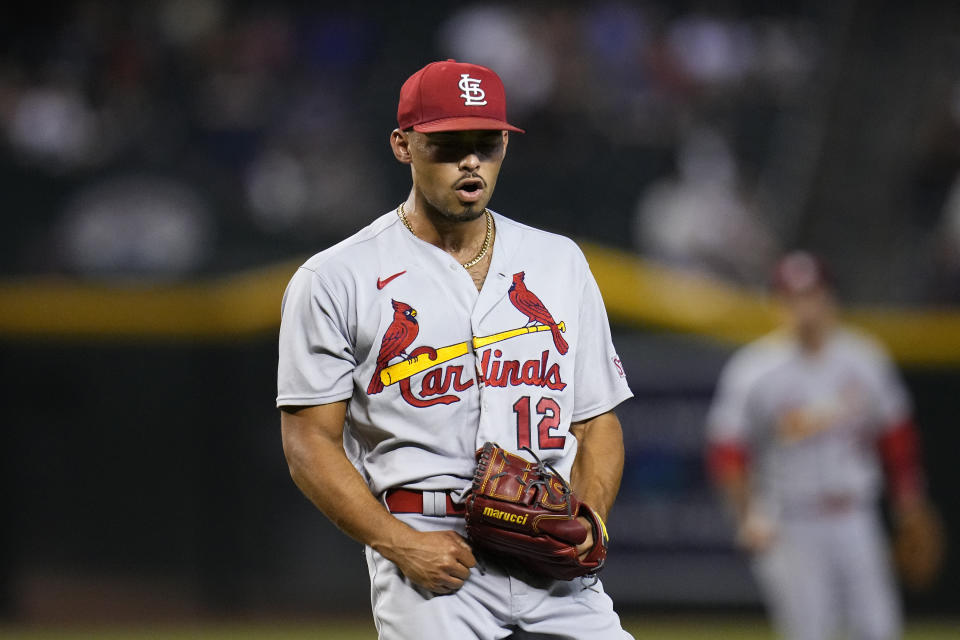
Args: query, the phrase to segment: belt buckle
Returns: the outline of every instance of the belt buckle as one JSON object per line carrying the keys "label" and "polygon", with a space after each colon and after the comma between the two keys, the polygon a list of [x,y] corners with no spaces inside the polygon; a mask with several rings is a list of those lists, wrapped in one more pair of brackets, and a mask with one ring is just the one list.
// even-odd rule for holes
{"label": "belt buckle", "polygon": [[422,515],[430,517],[446,517],[446,493],[438,491],[422,491]]}

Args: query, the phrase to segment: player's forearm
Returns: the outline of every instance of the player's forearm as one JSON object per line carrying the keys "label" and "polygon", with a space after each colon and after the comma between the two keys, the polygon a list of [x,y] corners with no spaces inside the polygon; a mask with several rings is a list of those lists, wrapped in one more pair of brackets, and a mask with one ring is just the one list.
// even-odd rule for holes
{"label": "player's forearm", "polygon": [[721,493],[725,503],[738,522],[743,522],[750,510],[751,497],[749,483],[749,456],[747,448],[738,441],[729,440],[711,442],[708,447],[706,455],[706,463],[708,475],[713,483]]}
{"label": "player's forearm", "polygon": [[905,419],[885,430],[877,442],[887,475],[891,500],[895,508],[910,511],[925,500],[925,483],[921,459],[919,432],[912,419]]}
{"label": "player's forearm", "polygon": [[282,416],[283,445],[292,479],[308,499],[338,527],[353,539],[376,548],[393,545],[395,538],[402,537],[408,527],[391,515],[374,497],[363,479],[347,458],[342,446],[342,440],[304,423],[310,418],[285,412]]}
{"label": "player's forearm", "polygon": [[571,472],[571,485],[581,500],[597,511],[603,519],[607,518],[618,492],[622,476],[624,460],[624,449],[621,425],[614,412],[608,412],[571,426],[571,431],[578,441],[578,452]]}
{"label": "player's forearm", "polygon": [[718,487],[728,508],[738,523],[744,522],[751,510],[751,497],[748,482],[745,475],[735,475],[731,474],[722,479],[717,481]]}

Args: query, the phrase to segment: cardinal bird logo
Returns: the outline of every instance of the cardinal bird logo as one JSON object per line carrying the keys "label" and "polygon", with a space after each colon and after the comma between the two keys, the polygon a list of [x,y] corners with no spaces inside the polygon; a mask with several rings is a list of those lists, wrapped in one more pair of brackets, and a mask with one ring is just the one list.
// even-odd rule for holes
{"label": "cardinal bird logo", "polygon": [[379,393],[385,388],[380,378],[381,371],[388,365],[390,361],[398,356],[409,358],[406,350],[417,336],[420,328],[416,319],[417,312],[410,305],[394,300],[390,300],[394,310],[393,319],[383,336],[373,376],[367,388],[368,395]]}
{"label": "cardinal bird logo", "polygon": [[513,275],[513,282],[509,290],[509,298],[512,304],[522,313],[527,316],[528,320],[526,324],[539,323],[549,327],[557,350],[563,356],[568,350],[568,344],[561,334],[561,330],[549,311],[537,296],[526,287],[524,280],[525,272],[521,271]]}

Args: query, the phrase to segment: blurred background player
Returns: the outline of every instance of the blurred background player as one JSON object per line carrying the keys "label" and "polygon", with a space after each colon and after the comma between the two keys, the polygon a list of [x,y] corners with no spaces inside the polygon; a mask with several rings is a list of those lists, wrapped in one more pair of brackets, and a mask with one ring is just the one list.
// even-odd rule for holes
{"label": "blurred background player", "polygon": [[858,640],[884,640],[901,636],[901,611],[891,569],[878,503],[885,468],[894,522],[915,545],[909,581],[919,585],[932,579],[937,565],[937,521],[926,494],[908,393],[888,356],[877,343],[838,324],[832,281],[820,259],[799,250],[785,256],[776,266],[772,284],[783,311],[783,327],[738,351],[724,368],[708,417],[708,459],[711,475],[736,517],[738,543],[753,555],[754,569],[775,625],[784,637],[799,640],[830,639],[841,624]]}

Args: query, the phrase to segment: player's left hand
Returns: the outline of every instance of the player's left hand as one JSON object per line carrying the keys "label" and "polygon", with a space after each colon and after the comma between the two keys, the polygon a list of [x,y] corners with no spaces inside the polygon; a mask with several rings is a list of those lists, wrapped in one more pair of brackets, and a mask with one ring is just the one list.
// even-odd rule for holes
{"label": "player's left hand", "polygon": [[920,498],[897,505],[894,515],[894,525],[893,554],[898,571],[903,582],[910,590],[921,591],[930,587],[936,581],[943,564],[945,545],[945,535],[942,520],[936,509],[928,500]]}
{"label": "player's left hand", "polygon": [[477,453],[478,464],[473,484],[465,499],[467,535],[474,547],[511,558],[534,573],[558,580],[568,580],[587,575],[594,575],[602,569],[607,551],[606,536],[600,515],[580,500],[563,478],[539,458],[533,463],[488,441]]}
{"label": "player's left hand", "polygon": [[582,543],[576,547],[579,559],[582,561],[594,546],[593,527],[591,522],[586,518],[581,516],[577,518],[577,522],[584,526],[587,532],[587,536],[583,543]]}

